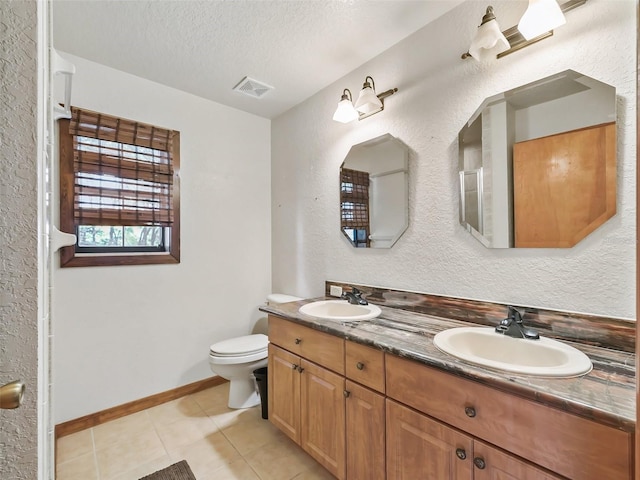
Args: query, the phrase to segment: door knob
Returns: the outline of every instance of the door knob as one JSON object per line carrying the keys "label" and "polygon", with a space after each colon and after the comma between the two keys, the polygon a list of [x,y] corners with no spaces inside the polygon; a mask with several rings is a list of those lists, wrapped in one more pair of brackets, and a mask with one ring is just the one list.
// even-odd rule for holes
{"label": "door knob", "polygon": [[17,408],[21,405],[24,393],[25,387],[23,383],[19,381],[14,381],[1,387],[0,388],[0,409],[13,409]]}

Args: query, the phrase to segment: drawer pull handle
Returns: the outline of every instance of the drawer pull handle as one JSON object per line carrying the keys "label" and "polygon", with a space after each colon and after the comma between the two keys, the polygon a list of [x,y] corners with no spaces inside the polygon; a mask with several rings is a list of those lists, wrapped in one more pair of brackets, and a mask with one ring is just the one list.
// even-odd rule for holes
{"label": "drawer pull handle", "polygon": [[302,342],[302,339],[300,338],[295,338],[295,344],[298,345]]}
{"label": "drawer pull handle", "polygon": [[344,397],[347,398],[350,396],[350,391],[344,390],[343,393]]}
{"label": "drawer pull handle", "polygon": [[472,418],[476,416],[476,411],[474,407],[465,407],[465,413],[468,417]]}
{"label": "drawer pull handle", "polygon": [[302,373],[304,370],[304,368],[300,366],[298,366],[297,369],[299,373]]}
{"label": "drawer pull handle", "polygon": [[479,469],[485,469],[486,465],[486,464],[483,458],[477,457],[473,460],[475,466]]}
{"label": "drawer pull handle", "polygon": [[356,368],[359,370],[363,370],[365,365],[363,364],[365,363],[359,362],[356,364]]}
{"label": "drawer pull handle", "polygon": [[457,449],[456,450],[456,454],[459,459],[464,460],[466,459],[466,452],[464,449],[460,448],[459,448]]}

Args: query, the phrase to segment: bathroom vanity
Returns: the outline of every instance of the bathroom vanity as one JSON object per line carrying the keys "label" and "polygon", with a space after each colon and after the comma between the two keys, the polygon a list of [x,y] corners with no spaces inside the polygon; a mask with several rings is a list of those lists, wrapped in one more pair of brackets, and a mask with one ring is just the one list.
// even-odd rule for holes
{"label": "bathroom vanity", "polygon": [[492,371],[456,359],[434,348],[432,338],[436,332],[459,326],[464,322],[383,306],[380,318],[349,324],[311,319],[297,312],[304,301],[264,308],[269,314],[269,420],[339,479],[394,480],[434,479],[603,480],[633,479],[634,391],[632,365],[633,354],[600,347],[576,344],[592,358],[595,370],[582,377],[563,379],[534,378]]}

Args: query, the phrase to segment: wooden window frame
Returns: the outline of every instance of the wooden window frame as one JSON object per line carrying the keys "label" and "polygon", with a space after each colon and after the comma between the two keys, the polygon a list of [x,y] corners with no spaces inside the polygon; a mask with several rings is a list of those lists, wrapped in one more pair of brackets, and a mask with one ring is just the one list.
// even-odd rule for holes
{"label": "wooden window frame", "polygon": [[[173,264],[180,263],[180,184],[179,180],[180,160],[180,132],[174,132],[172,147],[173,181],[173,193],[172,197],[173,221],[170,230],[169,250],[163,253],[124,253],[118,254],[76,253],[76,245],[64,247],[60,250],[60,267],[67,267],[139,265],[164,264]],[[74,152],[73,135],[69,133],[70,119],[61,119],[59,123],[59,153],[60,175],[60,231],[76,233],[76,226],[74,218],[74,191],[75,187],[74,172]]]}

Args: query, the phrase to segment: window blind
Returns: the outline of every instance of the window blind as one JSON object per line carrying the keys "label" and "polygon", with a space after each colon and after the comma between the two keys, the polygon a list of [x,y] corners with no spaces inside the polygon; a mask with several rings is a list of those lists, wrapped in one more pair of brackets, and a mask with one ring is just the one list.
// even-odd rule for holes
{"label": "window blind", "polygon": [[172,206],[173,180],[172,144],[174,131],[73,107],[68,131],[73,137],[74,161],[74,219],[77,225],[144,226],[171,226],[174,220],[174,214]]}
{"label": "window blind", "polygon": [[368,236],[369,230],[369,174],[366,172],[342,168],[341,171],[341,227],[344,228],[366,230]]}

